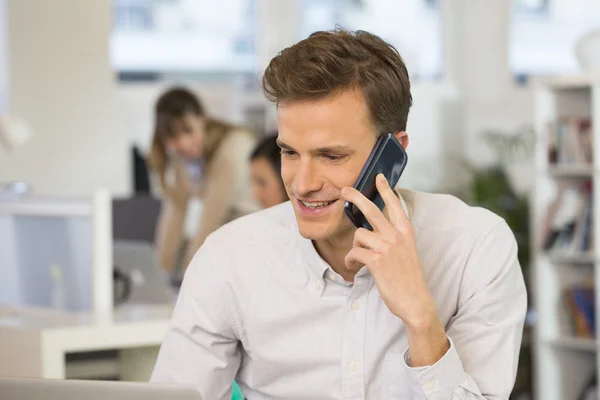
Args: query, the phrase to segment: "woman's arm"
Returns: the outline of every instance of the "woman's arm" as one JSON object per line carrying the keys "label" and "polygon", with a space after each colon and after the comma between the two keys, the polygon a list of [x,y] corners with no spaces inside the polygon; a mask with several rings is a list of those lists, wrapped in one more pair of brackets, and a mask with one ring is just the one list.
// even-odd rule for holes
{"label": "woman's arm", "polygon": [[156,243],[158,254],[159,264],[164,270],[169,271],[174,270],[177,256],[183,235],[183,229],[187,212],[187,206],[190,194],[190,190],[188,181],[185,170],[179,164],[175,166],[175,181],[173,185],[165,189],[165,196],[157,229]]}
{"label": "woman's arm", "polygon": [[196,235],[190,243],[185,260],[186,267],[196,252],[208,235],[224,224],[235,200],[235,196],[242,191],[238,189],[250,184],[249,177],[249,157],[256,144],[256,140],[250,133],[240,130],[230,132],[220,145],[207,169],[208,188],[203,202],[204,204]]}

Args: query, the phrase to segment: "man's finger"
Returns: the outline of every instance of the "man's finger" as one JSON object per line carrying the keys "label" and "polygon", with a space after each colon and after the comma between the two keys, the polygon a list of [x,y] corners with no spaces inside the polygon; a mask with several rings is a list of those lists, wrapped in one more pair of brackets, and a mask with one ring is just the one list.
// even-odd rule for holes
{"label": "man's finger", "polygon": [[381,236],[381,235],[370,231],[364,228],[360,228],[354,233],[353,247],[362,247],[377,252],[382,252],[383,248],[388,244]]}
{"label": "man's finger", "polygon": [[401,224],[409,221],[403,208],[400,200],[389,185],[388,181],[383,174],[378,174],[376,181],[377,189],[384,202],[392,224],[397,227]]}
{"label": "man's finger", "polygon": [[348,201],[356,206],[360,210],[371,225],[376,231],[389,234],[392,227],[378,207],[357,190],[351,187],[347,187],[342,190],[342,196]]}
{"label": "man's finger", "polygon": [[350,271],[357,271],[364,266],[372,265],[372,261],[373,253],[369,250],[364,248],[358,247],[353,247],[350,251],[345,258],[345,264],[346,268]]}

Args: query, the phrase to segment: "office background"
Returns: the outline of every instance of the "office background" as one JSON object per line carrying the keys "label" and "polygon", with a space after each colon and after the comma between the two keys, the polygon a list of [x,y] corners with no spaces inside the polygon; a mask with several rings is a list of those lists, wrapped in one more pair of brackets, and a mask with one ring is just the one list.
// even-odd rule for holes
{"label": "office background", "polygon": [[[409,116],[410,161],[401,184],[417,190],[454,193],[469,202],[487,207],[509,219],[522,249],[522,264],[528,278],[531,304],[515,398],[530,398],[546,384],[553,398],[573,400],[591,386],[598,366],[596,334],[562,331],[566,314],[556,293],[576,282],[596,279],[593,245],[547,259],[539,240],[553,191],[535,182],[593,183],[597,175],[594,158],[565,156],[556,162],[567,169],[547,170],[547,125],[559,117],[574,116],[592,120],[588,134],[593,138],[595,117],[600,117],[600,80],[597,73],[600,63],[600,2],[593,0],[238,0],[0,0],[0,128],[11,134],[0,145],[0,183],[5,195],[23,181],[30,196],[51,199],[42,207],[48,215],[70,215],[59,204],[67,203],[83,217],[97,222],[98,214],[113,222],[97,229],[105,236],[114,221],[112,213],[135,195],[136,184],[144,186],[144,170],[136,172],[134,152],[143,157],[149,149],[153,126],[153,104],[161,92],[172,84],[184,84],[198,94],[212,115],[249,126],[262,135],[276,129],[274,108],[262,98],[257,77],[276,53],[319,29],[345,28],[370,30],[395,44],[406,62],[412,79],[413,107]],[[169,308],[147,311],[161,320],[148,320],[146,325],[123,327],[123,334],[134,335],[151,326],[157,329],[153,337],[139,343],[120,342],[113,345],[90,341],[90,357],[110,371],[112,359],[120,357],[122,368],[151,363],[155,342],[160,336]],[[122,241],[107,247],[88,237],[90,248],[97,246],[126,259],[138,244],[141,253],[151,251],[147,232],[127,232],[127,227],[112,239]],[[72,355],[88,349],[82,344],[79,351],[65,349],[72,362],[61,375],[82,376],[89,365]],[[29,215],[27,209],[6,207],[6,215]],[[0,226],[0,240],[8,242],[9,229]],[[146,349],[133,355],[127,352],[136,346]],[[82,256],[94,263],[92,250]],[[155,189],[155,178],[150,174],[148,184]],[[107,304],[100,296],[90,303]],[[547,367],[534,369],[536,359]],[[148,204],[148,216],[157,212]],[[590,138],[587,148],[597,148]],[[30,238],[24,229],[22,241]]]}

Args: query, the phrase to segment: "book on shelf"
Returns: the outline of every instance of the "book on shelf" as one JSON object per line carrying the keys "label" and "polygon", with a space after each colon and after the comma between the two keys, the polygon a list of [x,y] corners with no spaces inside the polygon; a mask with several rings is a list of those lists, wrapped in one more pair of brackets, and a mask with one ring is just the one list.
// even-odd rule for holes
{"label": "book on shelf", "polygon": [[549,123],[548,126],[548,162],[550,166],[555,165],[591,165],[593,162],[592,137],[592,126],[590,118],[572,117],[565,117]]}
{"label": "book on shelf", "polygon": [[592,339],[596,337],[595,318],[595,288],[593,282],[587,281],[580,283],[571,285],[565,289],[564,294],[568,315],[571,323],[572,333],[575,337]]}
{"label": "book on shelf", "polygon": [[594,237],[592,222],[593,216],[592,182],[588,180],[582,184],[565,186],[559,186],[556,198],[549,206],[545,220],[542,226],[542,241],[541,245],[544,250],[557,254],[579,254],[592,252]]}

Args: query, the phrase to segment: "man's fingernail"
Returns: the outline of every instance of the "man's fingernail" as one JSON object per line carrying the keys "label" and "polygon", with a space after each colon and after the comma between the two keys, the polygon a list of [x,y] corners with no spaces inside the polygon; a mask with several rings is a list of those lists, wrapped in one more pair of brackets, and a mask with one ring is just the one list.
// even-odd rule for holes
{"label": "man's fingernail", "polygon": [[384,176],[383,174],[378,174],[377,179],[378,179],[380,184],[385,185],[387,185],[387,181]]}
{"label": "man's fingernail", "polygon": [[346,195],[350,193],[350,188],[348,187],[344,187],[342,190],[342,194]]}

